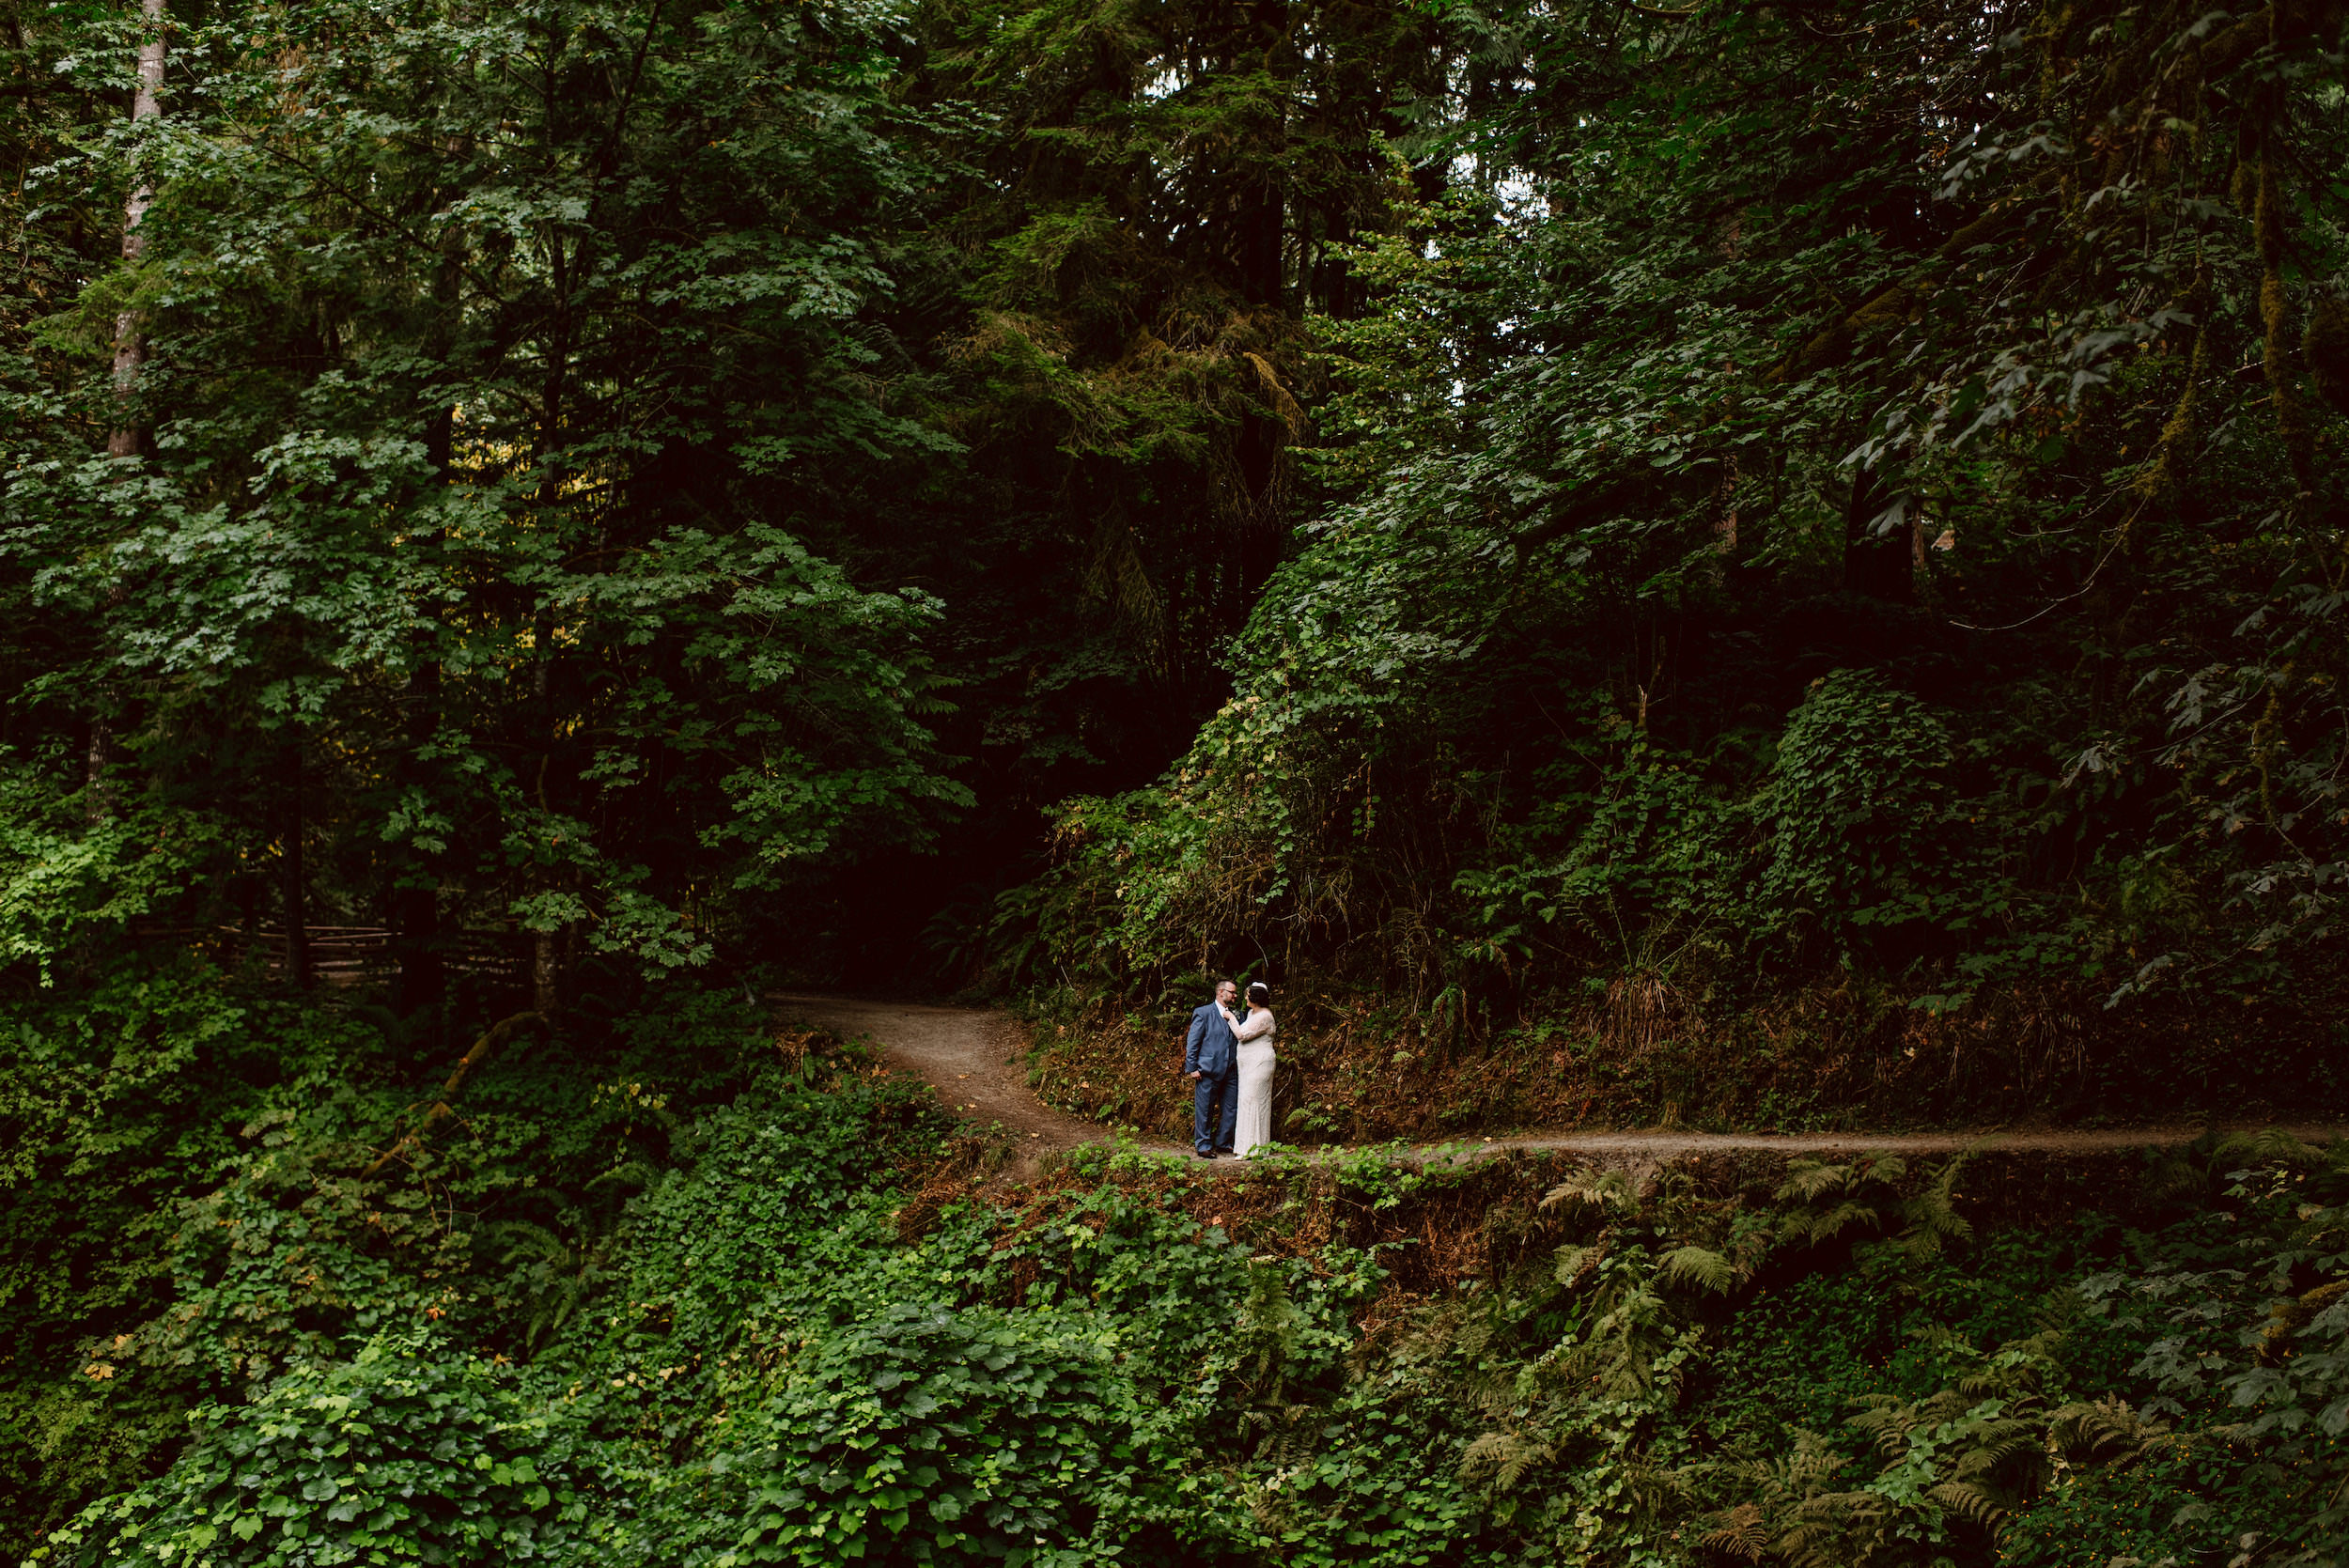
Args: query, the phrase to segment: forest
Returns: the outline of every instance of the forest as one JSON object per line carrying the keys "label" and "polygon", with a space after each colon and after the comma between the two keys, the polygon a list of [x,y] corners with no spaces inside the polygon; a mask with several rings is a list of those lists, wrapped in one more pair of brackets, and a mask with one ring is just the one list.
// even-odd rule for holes
{"label": "forest", "polygon": [[[0,0],[0,1560],[66,1564],[1494,1564],[2341,1568],[2349,1562],[2349,5],[2340,0]],[[1044,1162],[770,994],[814,988],[997,1008],[1036,1095],[1110,1135]],[[1282,1014],[1276,1147],[1235,1175],[1149,1153],[1190,1114],[1170,1067],[1185,1016],[1221,976],[1268,982]],[[1521,1129],[1982,1133],[2014,1127],[2146,1135],[2102,1157],[1710,1154],[1636,1170],[1560,1150],[1441,1154]]]}

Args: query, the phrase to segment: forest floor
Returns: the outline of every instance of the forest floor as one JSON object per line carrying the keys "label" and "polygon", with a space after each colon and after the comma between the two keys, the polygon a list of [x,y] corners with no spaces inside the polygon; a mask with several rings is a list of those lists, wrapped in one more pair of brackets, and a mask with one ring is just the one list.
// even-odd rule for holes
{"label": "forest floor", "polygon": [[[1025,1045],[1016,1020],[999,1011],[802,992],[770,992],[782,1018],[830,1027],[848,1037],[866,1036],[880,1048],[885,1062],[935,1086],[956,1114],[972,1123],[1000,1123],[1020,1140],[1028,1159],[1116,1138],[1118,1129],[1057,1111],[1036,1097],[1019,1061]],[[2113,1129],[2002,1128],[1910,1133],[1720,1134],[1677,1129],[1530,1131],[1489,1137],[1470,1134],[1427,1148],[1437,1157],[1470,1159],[1511,1150],[1584,1152],[1603,1163],[1650,1168],[1694,1155],[1723,1151],[1774,1151],[1787,1155],[1821,1153],[1946,1154],[1969,1149],[2077,1156],[2190,1143],[2213,1128],[2206,1123]],[[1135,1138],[1130,1146],[1146,1152],[1183,1156],[1189,1146],[1163,1139]],[[2304,1141],[2320,1141],[2349,1135],[2349,1129],[2309,1126],[2287,1128]],[[1237,1172],[1247,1168],[1239,1161],[1217,1161],[1214,1169]]]}

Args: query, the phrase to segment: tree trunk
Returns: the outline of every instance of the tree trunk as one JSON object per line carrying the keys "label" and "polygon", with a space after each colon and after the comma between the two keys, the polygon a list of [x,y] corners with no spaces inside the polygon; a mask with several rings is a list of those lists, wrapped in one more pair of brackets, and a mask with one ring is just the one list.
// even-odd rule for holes
{"label": "tree trunk", "polygon": [[[107,444],[110,457],[135,457],[141,445],[141,434],[132,420],[130,406],[144,359],[144,340],[135,313],[126,308],[117,316],[113,380],[119,417]],[[160,91],[165,68],[165,0],[142,0],[142,15],[147,28],[138,52],[138,82],[132,113],[133,124],[160,116]],[[144,251],[143,216],[152,201],[153,190],[142,170],[126,203],[122,255],[127,261],[138,261]]]}
{"label": "tree trunk", "polygon": [[114,817],[116,803],[105,773],[112,756],[111,726],[108,716],[102,709],[91,717],[87,739],[84,805],[86,820],[89,826],[95,827]]}
{"label": "tree trunk", "polygon": [[558,1010],[560,999],[558,952],[556,933],[549,931],[535,932],[533,961],[533,987],[534,1006],[537,1012],[552,1017]]}
{"label": "tree trunk", "polygon": [[298,728],[285,749],[283,759],[286,786],[286,820],[281,857],[283,915],[286,934],[286,977],[295,987],[306,989],[312,981],[306,936],[306,906],[303,839],[304,828],[301,743]]}
{"label": "tree trunk", "polygon": [[[561,504],[560,458],[569,330],[567,259],[558,236],[550,244],[550,272],[558,304],[548,351],[548,369],[542,397],[537,502],[541,528],[553,532],[553,515]],[[532,713],[541,748],[536,784],[537,802],[551,820],[552,815],[547,784],[561,734],[552,679],[555,651],[552,606],[541,600],[533,618]],[[557,931],[536,932],[533,965],[534,1008],[550,1018],[561,1010]],[[550,873],[541,887],[551,887],[560,874]]]}
{"label": "tree trunk", "polygon": [[[552,814],[546,785],[560,731],[555,720],[551,678],[553,635],[552,610],[542,604],[534,620],[535,663],[533,674],[534,710],[539,722],[542,750],[537,772],[536,793],[539,808],[551,824]],[[558,929],[535,932],[533,969],[534,1008],[551,1018],[560,1010],[560,966],[558,960]],[[550,872],[541,888],[550,887],[560,877],[560,872]],[[552,494],[542,494],[542,504],[552,505]]]}
{"label": "tree trunk", "polygon": [[[438,928],[439,871],[433,856],[411,844],[402,878],[392,896],[392,928],[397,971],[393,1001],[395,1011],[404,1018],[439,1007],[445,996],[445,967]],[[416,657],[403,693],[404,744],[397,771],[410,791],[429,794],[438,771],[428,757],[439,730],[443,695],[443,666],[438,657],[439,610],[434,609],[431,622],[415,632],[412,644]],[[437,377],[442,377],[455,339],[454,322],[461,306],[462,232],[452,223],[444,233],[433,289],[431,335],[427,348]],[[444,404],[428,411],[424,428],[427,455],[435,489],[445,489],[453,473],[454,406]],[[436,562],[444,538],[436,528],[422,541]]]}
{"label": "tree trunk", "polygon": [[[144,341],[134,311],[124,310],[117,316],[113,379],[118,420],[107,442],[109,457],[135,457],[141,445],[140,433],[132,422],[130,407],[144,357]],[[137,82],[132,112],[132,124],[160,116],[160,92],[165,66],[165,0],[141,0],[146,30],[137,54]],[[104,774],[113,757],[112,722],[106,707],[107,691],[101,686],[98,692],[98,710],[91,719],[86,760],[85,814],[92,827],[112,817],[116,804]],[[135,262],[144,251],[143,217],[152,199],[152,187],[140,172],[126,202],[122,246],[123,258]],[[119,585],[109,593],[109,605],[120,602]]]}
{"label": "tree trunk", "polygon": [[[405,876],[393,893],[393,937],[397,971],[393,1009],[404,1018],[437,1007],[444,998],[445,971],[438,933],[438,879],[429,856],[411,844]],[[406,736],[400,771],[410,789],[426,790],[430,784],[430,768],[422,757],[437,731],[441,701],[442,669],[437,660],[427,659],[411,674],[404,695]]]}

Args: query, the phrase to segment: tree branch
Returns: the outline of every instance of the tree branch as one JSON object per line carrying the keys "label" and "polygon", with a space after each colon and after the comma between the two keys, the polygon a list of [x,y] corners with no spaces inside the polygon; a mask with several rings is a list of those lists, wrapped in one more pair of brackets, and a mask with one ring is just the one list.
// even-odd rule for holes
{"label": "tree branch", "polygon": [[419,1124],[363,1172],[364,1179],[378,1178],[425,1141],[443,1123],[455,1115],[450,1103],[459,1093],[472,1072],[499,1046],[522,1028],[545,1026],[546,1019],[537,1012],[523,1012],[504,1019],[484,1032],[455,1066],[435,1101]]}

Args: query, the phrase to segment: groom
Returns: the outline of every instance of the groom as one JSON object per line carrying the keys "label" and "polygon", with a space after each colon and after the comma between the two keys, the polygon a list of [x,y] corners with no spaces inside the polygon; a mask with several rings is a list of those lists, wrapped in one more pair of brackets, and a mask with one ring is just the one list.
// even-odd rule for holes
{"label": "groom", "polygon": [[1194,1083],[1194,1149],[1199,1158],[1233,1153],[1237,1104],[1237,1047],[1230,1010],[1237,1001],[1237,984],[1226,979],[1218,985],[1214,1001],[1194,1010],[1186,1039],[1184,1071]]}

